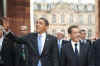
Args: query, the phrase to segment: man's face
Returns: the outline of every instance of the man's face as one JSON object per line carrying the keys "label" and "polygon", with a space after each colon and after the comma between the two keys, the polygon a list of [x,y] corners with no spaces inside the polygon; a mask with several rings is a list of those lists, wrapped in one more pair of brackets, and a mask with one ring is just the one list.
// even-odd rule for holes
{"label": "man's face", "polygon": [[71,32],[70,37],[74,42],[78,42],[80,39],[80,29],[78,28],[72,28],[72,34]]}
{"label": "man's face", "polygon": [[36,22],[36,32],[40,33],[40,34],[44,32],[46,32],[46,31],[48,27],[48,25],[47,27],[44,21],[45,20],[40,19]]}
{"label": "man's face", "polygon": [[81,39],[85,39],[86,37],[86,32],[81,32],[80,35]]}
{"label": "man's face", "polygon": [[9,28],[9,22],[7,20],[3,20],[4,23],[3,24],[5,30],[8,30]]}
{"label": "man's face", "polygon": [[57,39],[62,40],[60,39],[64,38],[64,35],[61,33],[57,33]]}

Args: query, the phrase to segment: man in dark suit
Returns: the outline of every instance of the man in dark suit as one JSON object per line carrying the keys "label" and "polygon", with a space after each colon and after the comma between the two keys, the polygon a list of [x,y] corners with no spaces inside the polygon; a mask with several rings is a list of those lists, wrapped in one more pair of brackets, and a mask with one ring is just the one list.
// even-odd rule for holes
{"label": "man in dark suit", "polygon": [[61,54],[61,47],[64,41],[64,33],[60,31],[59,32],[58,31],[56,35],[57,37],[57,42],[59,50],[59,54]]}
{"label": "man in dark suit", "polygon": [[17,57],[16,50],[17,52],[16,47],[16,42],[17,38],[10,30],[9,25],[10,27],[8,20],[8,18],[6,17],[2,17],[1,19],[0,17],[0,22],[4,29],[3,32],[3,38],[4,36],[2,47],[2,59],[5,66],[15,66],[16,64],[16,55]]}
{"label": "man in dark suit", "polygon": [[64,33],[60,31],[58,31],[56,35],[57,37],[57,41],[59,52],[59,66],[61,66],[61,60],[62,62],[61,57],[61,50],[62,46],[66,43],[66,40],[64,40]]}
{"label": "man in dark suit", "polygon": [[10,45],[11,44],[13,44],[12,40],[9,39],[8,36],[4,35],[3,31],[4,33],[4,29],[3,26],[0,25],[0,66],[13,66],[13,61],[15,61],[11,59],[15,58],[13,56],[12,49]]}
{"label": "man in dark suit", "polygon": [[24,37],[23,39],[26,40],[28,49],[28,58],[27,63],[28,61],[27,65],[28,64],[27,66],[59,66],[58,61],[58,49],[57,42],[57,38],[51,35],[47,34],[47,32],[46,32],[49,26],[48,20],[45,19],[45,18],[41,18],[37,20],[36,25],[36,33],[32,33]]}
{"label": "man in dark suit", "polygon": [[96,65],[94,66],[100,66],[100,39],[99,39],[97,40],[96,40],[94,45],[95,53],[95,63]]}
{"label": "man in dark suit", "polygon": [[87,30],[83,29],[81,31],[80,29],[80,34],[81,42],[85,44],[92,44],[91,40],[87,39],[86,38],[86,31]]}
{"label": "man in dark suit", "polygon": [[71,26],[70,28],[69,26],[68,32],[70,36],[70,38],[71,40],[67,42],[67,43],[63,45],[61,55],[62,53],[61,59],[62,57],[62,66],[94,66],[94,59],[91,53],[91,48],[89,44],[84,44],[80,42],[80,30],[78,26]]}

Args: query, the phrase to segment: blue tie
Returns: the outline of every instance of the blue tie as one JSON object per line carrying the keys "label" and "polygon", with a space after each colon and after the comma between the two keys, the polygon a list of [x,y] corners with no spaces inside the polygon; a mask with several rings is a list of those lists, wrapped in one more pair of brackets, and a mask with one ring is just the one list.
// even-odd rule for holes
{"label": "blue tie", "polygon": [[[38,49],[40,56],[42,52],[41,53],[42,43],[42,36],[40,36],[42,35],[38,36]],[[41,63],[41,59],[40,61],[39,59],[38,66],[42,66]]]}
{"label": "blue tie", "polygon": [[42,37],[41,34],[38,38],[38,50],[40,55],[41,55],[42,43]]}
{"label": "blue tie", "polygon": [[75,43],[75,54],[78,55],[77,43],[76,45]]}
{"label": "blue tie", "polygon": [[58,43],[59,53],[60,55],[61,47],[60,40],[58,40]]}

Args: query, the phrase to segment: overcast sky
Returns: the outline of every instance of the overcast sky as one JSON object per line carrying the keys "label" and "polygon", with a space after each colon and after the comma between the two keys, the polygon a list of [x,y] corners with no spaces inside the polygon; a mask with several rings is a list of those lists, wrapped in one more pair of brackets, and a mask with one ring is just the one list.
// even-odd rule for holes
{"label": "overcast sky", "polygon": [[[79,2],[85,4],[91,3],[95,4],[95,0],[54,0],[54,3],[55,2],[62,1],[70,3],[78,3]],[[49,2],[49,3],[53,1],[53,0],[35,0],[33,1],[39,2],[43,2],[44,1]]]}

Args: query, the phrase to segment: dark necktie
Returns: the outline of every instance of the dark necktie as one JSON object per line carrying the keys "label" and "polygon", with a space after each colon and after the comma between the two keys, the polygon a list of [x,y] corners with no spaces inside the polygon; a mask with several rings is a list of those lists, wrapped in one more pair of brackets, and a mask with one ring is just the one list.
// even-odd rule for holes
{"label": "dark necktie", "polygon": [[77,43],[76,45],[75,43],[75,54],[78,55]]}

